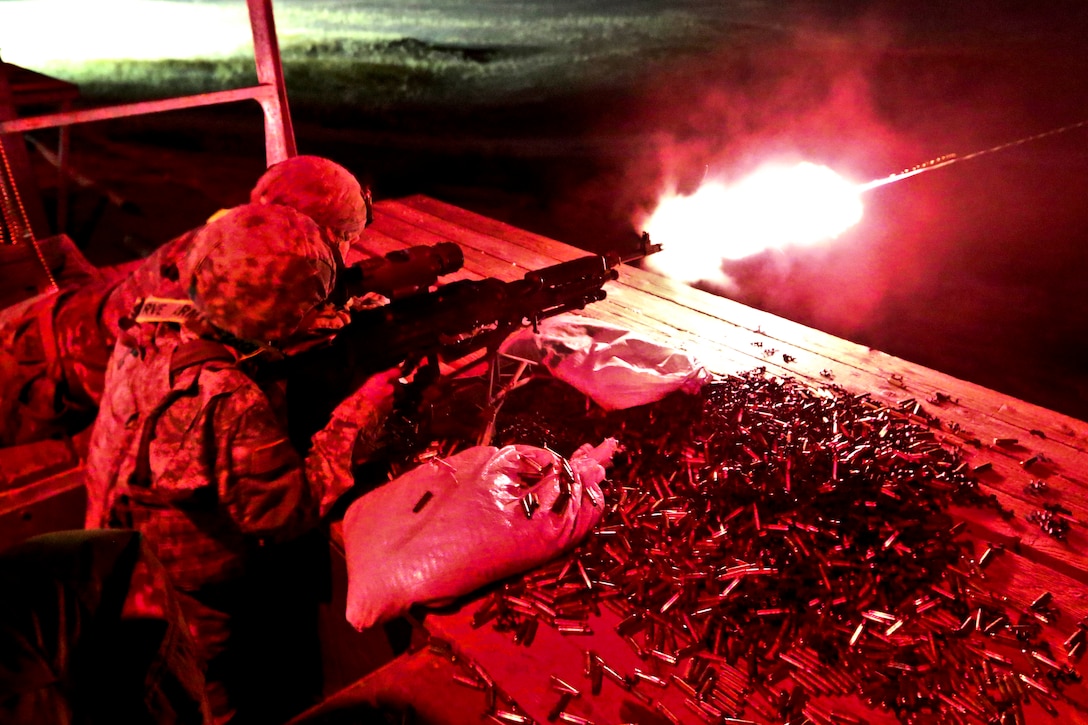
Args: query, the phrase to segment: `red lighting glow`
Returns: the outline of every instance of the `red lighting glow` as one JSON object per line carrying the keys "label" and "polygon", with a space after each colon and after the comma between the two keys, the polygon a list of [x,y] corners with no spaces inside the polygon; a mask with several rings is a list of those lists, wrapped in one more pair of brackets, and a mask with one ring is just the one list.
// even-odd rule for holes
{"label": "red lighting glow", "polygon": [[802,161],[794,165],[767,164],[736,182],[706,181],[690,196],[669,193],[662,197],[656,209],[641,226],[664,250],[647,258],[647,264],[663,275],[689,282],[720,278],[722,261],[741,259],[768,250],[812,245],[836,238],[862,219],[861,186],[846,179],[827,167]]}

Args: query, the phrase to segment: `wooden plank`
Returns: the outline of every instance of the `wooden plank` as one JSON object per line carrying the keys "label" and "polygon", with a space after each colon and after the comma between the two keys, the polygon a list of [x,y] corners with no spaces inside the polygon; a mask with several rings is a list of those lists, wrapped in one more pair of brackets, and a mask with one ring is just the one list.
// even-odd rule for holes
{"label": "wooden plank", "polygon": [[[1063,618],[1048,630],[1049,641],[1062,641],[1076,621],[1088,615],[1088,544],[1081,521],[1088,521],[1088,424],[1004,395],[626,265],[617,281],[607,285],[608,298],[585,311],[591,317],[620,324],[661,342],[688,350],[721,375],[764,367],[772,374],[800,379],[816,386],[833,384],[894,408],[910,398],[920,405],[917,412],[941,418],[932,427],[942,444],[956,449],[971,466],[987,465],[989,470],[978,473],[981,487],[1015,515],[1007,520],[988,510],[957,507],[950,513],[968,523],[976,558],[992,545],[1005,548],[983,571],[986,588],[1001,593],[1011,607],[1026,612],[1038,594],[1048,590]],[[531,648],[514,644],[509,634],[471,626],[472,604],[461,609],[428,615],[425,624],[430,632],[450,640],[462,656],[479,662],[539,723],[545,720],[558,695],[548,687],[548,674],[556,674],[588,691],[582,661],[590,648],[624,674],[647,667],[614,632],[615,616],[607,612],[594,620],[592,637],[565,635],[542,625]],[[386,237],[383,243],[407,245],[454,241],[464,248],[466,274],[512,280],[530,271],[588,254],[584,251],[426,197],[418,196],[378,203],[374,233]],[[599,697],[578,699],[568,711],[596,722],[640,721],[636,713],[647,704],[630,692],[606,681]],[[1064,541],[1049,536],[1027,519],[1046,502],[1061,504],[1073,512],[1074,524]],[[1065,691],[1071,701],[1060,704],[1062,721],[1085,721],[1085,688],[1080,686]],[[685,723],[702,722],[672,692],[652,693]],[[850,703],[826,703],[862,713],[872,723],[888,717]],[[1050,499],[1028,491],[1027,484],[1037,479],[1049,482]],[[1045,719],[1041,709],[1031,705],[1026,713],[1028,722]]]}
{"label": "wooden plank", "polygon": [[72,467],[37,480],[28,480],[15,487],[0,491],[0,514],[7,514],[28,506],[33,505],[82,487],[84,481],[83,470],[81,466]]}
{"label": "wooden plank", "polygon": [[40,482],[47,478],[79,466],[80,453],[72,439],[48,439],[24,444],[6,447],[0,462],[0,499],[6,489],[17,489],[25,483],[36,481]]}
{"label": "wooden plank", "polygon": [[446,656],[426,647],[398,657],[381,668],[325,699],[322,703],[291,719],[288,725],[328,725],[351,723],[419,722],[434,725],[457,725],[468,722],[480,722],[488,708],[484,690],[469,687],[456,678],[467,678],[469,671]]}
{"label": "wooden plank", "polygon": [[[396,240],[396,246],[389,245],[391,249],[402,249],[410,246],[423,245],[432,245],[453,240],[447,235],[411,224],[391,215],[383,215],[376,218],[375,222],[366,232],[368,239],[373,228],[376,241],[383,238]],[[464,268],[468,274],[468,278],[500,277],[505,280],[521,278],[524,274],[524,270],[509,270],[509,265],[474,247],[461,244],[465,259]],[[451,278],[443,277],[443,281]]]}
{"label": "wooden plank", "polygon": [[423,195],[416,195],[399,200],[403,205],[464,228],[506,241],[522,248],[559,261],[565,261],[587,253],[571,245],[517,228],[500,221],[457,207]]}
{"label": "wooden plank", "polygon": [[42,74],[36,71],[12,64],[5,63],[13,101],[16,106],[57,105],[74,101],[80,97],[79,87],[74,83]]}
{"label": "wooden plank", "polygon": [[491,256],[499,274],[503,274],[504,266],[509,265],[516,267],[511,273],[520,278],[525,272],[583,256],[587,256],[587,252],[556,243],[554,248],[532,248],[512,243],[507,239],[467,227],[416,208],[403,201],[385,203],[381,208],[384,214],[410,225],[428,231],[469,248]]}
{"label": "wooden plank", "polygon": [[81,468],[76,468],[40,481],[28,483],[0,494],[0,550],[20,542],[32,536],[63,530],[83,528],[86,505],[86,496]]}
{"label": "wooden plank", "polygon": [[[817,364],[834,360],[867,375],[867,391],[889,399],[914,397],[923,402],[937,397],[939,392],[951,399],[941,411],[956,415],[985,438],[1010,437],[1027,440],[1049,455],[1061,456],[1065,448],[1072,448],[1078,455],[1087,451],[1088,424],[982,387],[819,332],[743,306],[725,298],[717,297],[639,270],[633,270],[622,282],[667,302],[670,312],[678,306],[712,315],[736,325],[735,341],[746,344],[759,341],[766,346],[792,345],[806,354],[794,355],[801,362],[808,355],[818,356]],[[810,378],[814,371],[799,364],[794,371]]]}

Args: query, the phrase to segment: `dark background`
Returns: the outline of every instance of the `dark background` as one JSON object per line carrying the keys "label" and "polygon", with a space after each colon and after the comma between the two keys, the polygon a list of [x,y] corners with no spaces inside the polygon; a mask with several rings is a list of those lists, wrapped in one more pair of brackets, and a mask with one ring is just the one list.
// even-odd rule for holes
{"label": "dark background", "polygon": [[[691,191],[710,170],[736,179],[770,157],[822,162],[856,179],[877,179],[950,152],[960,156],[1088,119],[1088,4],[1081,2],[923,2],[905,3],[823,2],[759,3],[743,23],[730,18],[728,39],[630,57],[609,79],[523,88],[508,94],[425,94],[381,104],[338,104],[308,83],[304,60],[284,55],[300,153],[326,154],[371,183],[379,199],[421,192],[593,251],[604,250],[633,232],[669,178]],[[867,193],[865,220],[837,241],[811,249],[770,253],[728,264],[731,287],[702,284],[753,306],[1085,420],[1088,416],[1088,284],[1088,129],[1082,126],[894,183]],[[219,206],[240,202],[264,164],[259,111],[248,107],[222,107],[79,127],[72,162],[98,184],[80,192],[70,228],[101,263],[131,258],[200,221]],[[490,63],[500,51],[484,46],[458,49],[470,63]],[[94,189],[118,192],[126,204],[100,206]],[[111,90],[98,87],[84,99],[90,104],[111,100]],[[620,12],[621,3],[594,2],[594,12]]]}

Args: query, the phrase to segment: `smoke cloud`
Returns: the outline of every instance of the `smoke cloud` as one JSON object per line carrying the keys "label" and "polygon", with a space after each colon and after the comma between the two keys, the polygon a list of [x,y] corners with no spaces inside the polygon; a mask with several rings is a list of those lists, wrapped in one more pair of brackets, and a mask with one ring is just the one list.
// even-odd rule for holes
{"label": "smoke cloud", "polygon": [[[665,192],[692,193],[705,179],[737,180],[767,161],[813,161],[860,181],[876,180],[945,154],[964,154],[1083,119],[1088,95],[1083,83],[1088,63],[1076,37],[1088,24],[1085,8],[985,8],[986,16],[933,2],[902,16],[892,9],[820,16],[804,10],[773,28],[740,28],[729,45],[677,61],[648,79],[620,118],[605,119],[610,132],[638,134],[648,142],[575,196],[583,203],[624,218],[638,231]],[[722,265],[720,278],[698,286],[817,328],[1058,409],[1070,410],[1067,394],[1033,389],[1024,381],[1068,364],[1051,358],[1045,347],[1055,334],[1041,331],[1088,305],[1072,277],[1083,277],[1088,167],[1083,129],[879,187],[865,193],[865,216],[858,225],[832,242],[805,249],[773,250]],[[1064,303],[1037,289],[1037,283],[1063,291]],[[1072,340],[1081,337],[1072,327],[1062,333]]]}

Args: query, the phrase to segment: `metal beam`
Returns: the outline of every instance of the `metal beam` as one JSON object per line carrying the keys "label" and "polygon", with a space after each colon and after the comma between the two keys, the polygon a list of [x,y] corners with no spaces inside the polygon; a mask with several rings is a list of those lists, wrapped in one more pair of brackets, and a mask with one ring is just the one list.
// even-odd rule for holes
{"label": "metal beam", "polygon": [[287,100],[287,96],[275,27],[272,0],[247,0],[254,45],[254,58],[259,84],[251,87],[149,101],[45,114],[14,119],[0,120],[0,134],[16,133],[88,122],[113,119],[246,100],[255,100],[261,105],[265,119],[266,161],[268,165],[298,154]]}
{"label": "metal beam", "polygon": [[268,166],[298,154],[289,109],[271,0],[247,0],[254,46],[254,52],[258,81],[262,86],[271,90],[259,99],[265,116],[266,161]]}
{"label": "metal beam", "polygon": [[156,100],[114,105],[96,108],[57,112],[4,121],[0,121],[0,133],[17,133],[82,123],[114,119],[196,107],[206,106],[253,99],[263,103],[265,98],[275,93],[272,89],[261,86],[250,87]]}
{"label": "metal beam", "polygon": [[24,139],[7,131],[3,126],[7,119],[15,118],[14,100],[8,80],[7,64],[0,60],[0,226],[7,230],[7,234],[0,234],[0,244],[7,237],[16,242],[28,241],[48,236],[48,223]]}

